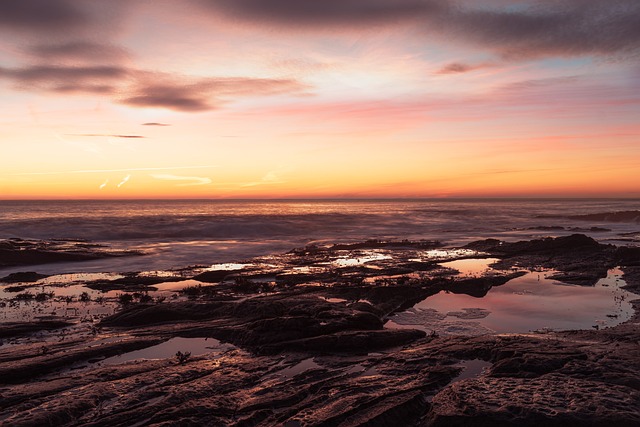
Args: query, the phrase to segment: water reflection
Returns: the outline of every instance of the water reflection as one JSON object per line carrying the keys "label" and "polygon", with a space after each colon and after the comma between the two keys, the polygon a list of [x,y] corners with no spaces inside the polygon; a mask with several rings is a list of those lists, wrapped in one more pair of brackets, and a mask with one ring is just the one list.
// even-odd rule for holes
{"label": "water reflection", "polygon": [[[593,287],[562,284],[548,279],[553,272],[530,272],[525,275],[511,280],[504,285],[492,288],[484,298],[478,298],[464,294],[455,294],[443,291],[420,302],[411,309],[392,317],[386,326],[392,328],[416,328],[448,334],[481,334],[489,332],[510,333],[520,333],[544,329],[555,330],[600,328],[614,326],[627,320],[633,315],[633,308],[629,301],[635,296],[620,288],[626,283],[620,278],[622,273],[618,268],[609,271],[607,278],[601,280]],[[471,317],[464,314],[471,313]]]}
{"label": "water reflection", "polygon": [[490,258],[478,259],[475,258],[471,259],[464,259],[453,261],[440,263],[441,266],[459,271],[459,276],[480,276],[492,269],[488,266],[500,260],[497,258]]}
{"label": "water reflection", "polygon": [[113,365],[139,359],[156,359],[171,358],[175,356],[178,351],[183,353],[190,352],[192,356],[196,356],[209,353],[216,355],[228,350],[236,348],[232,345],[223,343],[213,338],[187,338],[177,337],[160,344],[143,349],[130,352],[108,358],[100,362],[102,364]]}

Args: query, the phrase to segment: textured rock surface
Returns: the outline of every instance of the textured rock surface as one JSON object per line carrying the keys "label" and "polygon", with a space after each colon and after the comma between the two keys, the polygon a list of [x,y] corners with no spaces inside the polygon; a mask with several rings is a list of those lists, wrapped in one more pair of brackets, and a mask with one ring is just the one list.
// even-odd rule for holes
{"label": "textured rock surface", "polygon": [[[383,329],[386,317],[444,289],[455,288],[457,292],[480,295],[510,279],[512,272],[481,278],[442,277],[433,263],[409,261],[380,260],[373,269],[355,266],[325,268],[317,275],[308,271],[302,284],[300,274],[287,271],[294,266],[318,267],[335,261],[351,250],[359,251],[376,243],[386,250],[416,250],[410,243],[394,247],[374,242],[347,248],[298,250],[284,256],[288,263],[271,270],[272,277],[293,275],[272,288],[258,282],[267,273],[258,269],[243,272],[232,281],[197,290],[192,301],[132,305],[82,333],[67,328],[57,335],[41,331],[43,339],[16,340],[0,347],[0,424],[10,426],[60,425],[355,426],[586,426],[631,426],[640,425],[640,320],[637,316],[625,323],[609,329],[530,334],[488,334],[476,336],[427,336],[421,331]],[[546,263],[569,274],[580,270],[588,281],[598,278],[602,269],[621,260],[631,288],[638,285],[638,261],[635,251],[600,245],[583,237],[504,244],[491,240],[470,245],[500,259],[505,267],[517,262]],[[237,345],[231,349],[179,359],[135,360],[116,365],[100,365],[103,358],[164,342],[173,337],[211,337]],[[461,362],[483,360],[489,369],[473,373]],[[407,277],[390,275],[411,266],[421,274]],[[139,277],[132,276],[118,285],[133,286]],[[34,331],[19,324],[13,335]],[[374,274],[385,279],[366,282]],[[459,312],[460,316],[483,313]]]}

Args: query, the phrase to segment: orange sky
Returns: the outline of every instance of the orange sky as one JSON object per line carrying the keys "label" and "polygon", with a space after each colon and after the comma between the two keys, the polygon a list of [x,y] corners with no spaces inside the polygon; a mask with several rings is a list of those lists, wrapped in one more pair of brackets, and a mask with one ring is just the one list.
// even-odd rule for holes
{"label": "orange sky", "polygon": [[615,5],[594,0],[555,2],[549,0],[508,2],[499,0],[449,2],[445,0],[351,0],[319,2],[310,0],[197,0],[121,1],[26,0],[0,3],[0,144],[0,199],[47,198],[201,198],[553,196],[640,197],[640,39],[629,17],[640,17],[640,6],[636,0],[615,0]]}

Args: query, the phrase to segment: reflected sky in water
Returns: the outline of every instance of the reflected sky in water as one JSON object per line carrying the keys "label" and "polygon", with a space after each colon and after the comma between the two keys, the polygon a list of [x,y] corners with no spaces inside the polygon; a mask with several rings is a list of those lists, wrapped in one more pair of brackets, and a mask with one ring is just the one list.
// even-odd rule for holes
{"label": "reflected sky in water", "polygon": [[[424,300],[399,316],[392,317],[387,327],[410,328],[415,326],[428,331],[435,330],[446,333],[479,334],[493,331],[501,333],[521,333],[544,329],[562,330],[567,329],[589,329],[595,326],[599,328],[613,326],[629,319],[634,311],[629,301],[638,297],[620,288],[625,283],[620,278],[622,271],[615,269],[610,271],[606,279],[601,279],[594,287],[563,284],[546,278],[553,272],[530,272],[524,276],[513,279],[505,285],[494,287],[482,298],[443,291]],[[480,313],[489,313],[483,318],[465,319],[455,315],[469,308],[478,308]]]}

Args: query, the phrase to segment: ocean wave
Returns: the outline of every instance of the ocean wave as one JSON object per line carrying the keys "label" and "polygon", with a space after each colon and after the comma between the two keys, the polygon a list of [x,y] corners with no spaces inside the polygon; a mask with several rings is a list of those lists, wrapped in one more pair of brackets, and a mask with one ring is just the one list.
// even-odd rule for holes
{"label": "ocean wave", "polygon": [[226,215],[148,216],[70,217],[56,220],[37,218],[0,222],[0,236],[7,238],[12,237],[50,239],[83,239],[95,241],[157,239],[205,239],[270,238],[286,236],[308,236],[313,235],[338,236],[344,233],[354,233],[357,237],[363,232],[369,232],[378,230],[409,229],[421,226],[419,222],[393,217],[386,217],[379,215],[343,214],[328,214],[284,215],[248,215],[238,216]]}
{"label": "ocean wave", "polygon": [[585,221],[619,222],[640,223],[640,211],[634,210],[630,211],[622,211],[610,212],[598,213],[582,215],[577,215],[569,216],[570,219]]}

